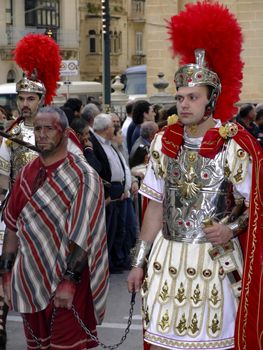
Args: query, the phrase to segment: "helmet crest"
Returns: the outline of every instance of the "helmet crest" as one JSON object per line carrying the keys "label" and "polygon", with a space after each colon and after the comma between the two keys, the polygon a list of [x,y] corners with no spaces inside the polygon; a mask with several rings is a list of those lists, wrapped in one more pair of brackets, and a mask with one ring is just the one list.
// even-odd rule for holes
{"label": "helmet crest", "polygon": [[234,105],[239,99],[239,95],[241,91],[242,70],[243,64],[240,56],[242,47],[242,35],[240,27],[235,18],[226,7],[218,3],[212,3],[207,0],[193,4],[187,4],[184,11],[175,16],[173,16],[168,24],[168,28],[172,44],[172,48],[174,55],[179,55],[182,67],[175,73],[175,82],[177,88],[184,86],[208,85],[213,87],[217,91],[218,99],[215,109],[214,117],[226,121],[232,118],[237,109]]}
{"label": "helmet crest", "polygon": [[59,74],[61,62],[61,57],[59,51],[59,47],[53,39],[43,34],[28,34],[18,42],[15,50],[14,51],[14,59],[24,72],[25,76],[16,84],[16,91],[19,92],[23,91],[28,92],[34,92],[43,95],[45,94],[45,104],[50,104],[54,95],[56,95],[57,83],[59,79]]}

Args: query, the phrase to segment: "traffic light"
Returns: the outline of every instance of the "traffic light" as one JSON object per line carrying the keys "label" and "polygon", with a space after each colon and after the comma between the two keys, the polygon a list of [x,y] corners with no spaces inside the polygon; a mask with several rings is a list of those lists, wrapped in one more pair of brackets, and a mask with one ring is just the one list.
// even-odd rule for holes
{"label": "traffic light", "polygon": [[102,30],[103,34],[105,34],[109,32],[109,18],[110,20],[109,13],[109,0],[101,0],[102,18]]}

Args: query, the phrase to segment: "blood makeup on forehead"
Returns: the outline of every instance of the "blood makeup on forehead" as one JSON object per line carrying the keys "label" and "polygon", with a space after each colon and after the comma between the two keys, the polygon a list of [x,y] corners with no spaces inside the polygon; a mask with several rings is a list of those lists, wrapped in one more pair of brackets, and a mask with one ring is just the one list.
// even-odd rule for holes
{"label": "blood makeup on forehead", "polygon": [[54,128],[55,129],[59,131],[59,132],[63,132],[61,124],[59,119],[57,117],[56,119],[52,121],[52,125]]}

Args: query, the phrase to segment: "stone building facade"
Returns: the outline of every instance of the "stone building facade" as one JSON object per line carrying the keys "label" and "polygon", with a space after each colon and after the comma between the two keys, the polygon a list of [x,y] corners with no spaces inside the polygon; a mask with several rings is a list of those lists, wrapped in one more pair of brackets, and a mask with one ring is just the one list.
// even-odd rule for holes
{"label": "stone building facade", "polygon": [[79,11],[77,11],[79,4],[79,0],[0,0],[0,30],[1,34],[0,39],[0,83],[13,82],[20,79],[22,72],[12,60],[12,53],[18,41],[24,36],[29,33],[44,33],[50,29],[53,33],[54,37],[61,48],[61,54],[63,59],[79,59]]}
{"label": "stone building facade", "polygon": [[[109,0],[110,16],[110,48],[111,76],[113,77],[120,74],[129,66],[142,64],[146,64],[146,52],[143,50],[146,46],[145,25],[145,0]],[[80,40],[81,44],[80,49],[80,71],[81,79],[86,80],[97,80],[101,81],[102,77],[102,68],[103,64],[102,49],[102,19],[101,0],[80,0]]]}
{"label": "stone building facade", "polygon": [[[244,62],[243,79],[243,85],[240,102],[263,102],[263,43],[262,39],[263,35],[263,1],[259,0],[220,0],[220,2],[228,7],[236,16],[241,26],[244,38],[242,57]],[[178,66],[177,61],[172,59],[169,50],[169,43],[167,40],[167,32],[165,24],[165,20],[170,18],[172,14],[176,14],[183,9],[186,3],[194,3],[197,1],[175,0],[150,0],[145,3],[146,7],[145,11],[146,15],[146,32],[147,40],[146,55],[148,72],[147,79],[148,95],[154,93],[153,83],[156,79],[156,74],[161,70],[165,75],[166,79],[170,84],[167,91],[174,94],[173,75]]]}
{"label": "stone building facade", "polygon": [[[110,0],[111,26],[111,42],[113,42],[115,33],[121,33],[119,52],[111,51],[111,72],[112,76],[119,74],[128,66],[139,64],[147,64],[147,92],[150,97],[156,91],[153,85],[159,72],[163,72],[166,79],[169,83],[168,92],[174,94],[173,76],[178,66],[178,59],[173,59],[170,51],[166,25],[166,21],[173,15],[181,11],[187,3],[194,3],[198,0]],[[235,14],[242,28],[244,39],[242,56],[244,63],[244,75],[241,102],[263,102],[263,81],[261,77],[263,73],[263,43],[261,39],[263,32],[263,0],[219,0]],[[86,42],[86,45],[81,44],[80,51],[81,78],[86,79],[101,79],[102,55],[88,53],[87,39],[88,31],[96,27],[99,34],[101,27],[101,18],[98,13],[102,0],[80,0],[81,3],[92,4],[97,4],[98,14],[96,25],[92,23],[91,15],[81,16],[80,26],[81,30],[80,43]],[[99,35],[98,44],[101,51],[101,36]],[[122,9],[115,13],[118,7]]]}

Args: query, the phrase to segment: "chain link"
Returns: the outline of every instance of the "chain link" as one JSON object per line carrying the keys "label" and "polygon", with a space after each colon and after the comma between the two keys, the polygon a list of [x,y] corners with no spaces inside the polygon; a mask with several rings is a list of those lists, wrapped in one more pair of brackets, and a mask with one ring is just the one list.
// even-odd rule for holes
{"label": "chain link", "polygon": [[[122,337],[119,342],[113,345],[106,345],[104,344],[93,334],[91,332],[86,326],[80,317],[77,311],[74,306],[73,304],[71,309],[75,317],[82,328],[87,335],[99,345],[104,349],[114,350],[118,348],[125,341],[130,330],[130,327],[132,323],[133,311],[134,309],[136,293],[134,292],[133,292],[131,297],[129,315],[127,323],[127,326]],[[37,338],[32,329],[29,323],[26,319],[24,315],[22,315],[25,325],[29,332],[32,338],[40,349],[41,349],[41,341]],[[51,319],[50,328],[50,333],[52,333],[55,318],[56,314],[56,308],[54,308]]]}
{"label": "chain link", "polygon": [[[22,316],[24,323],[32,338],[35,342],[38,348],[42,348],[41,340],[35,335],[33,330],[26,318],[25,315],[22,314]],[[50,333],[52,333],[54,322],[56,314],[57,309],[55,308],[54,307],[52,314],[50,326]]]}
{"label": "chain link", "polygon": [[88,335],[100,345],[103,349],[107,349],[114,350],[116,349],[125,341],[130,330],[130,328],[132,321],[133,312],[135,303],[135,299],[136,293],[132,293],[130,305],[129,316],[127,323],[127,326],[124,332],[124,334],[119,342],[113,345],[106,345],[99,341],[99,339],[91,333],[89,329],[88,329],[80,318],[74,306],[72,306],[72,310],[75,316],[82,328],[85,332]]}
{"label": "chain link", "polygon": [[23,321],[26,327],[32,338],[35,342],[38,348],[41,348],[41,344],[40,340],[36,337],[29,323],[26,319],[24,315],[22,314]]}

